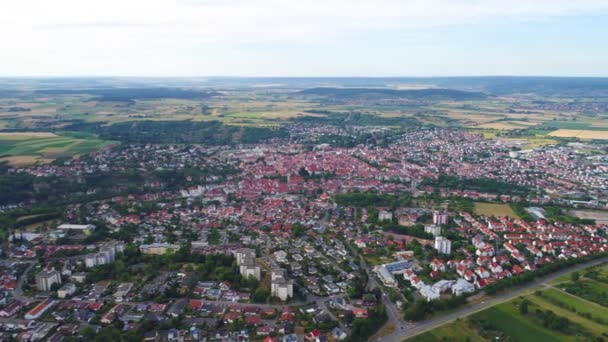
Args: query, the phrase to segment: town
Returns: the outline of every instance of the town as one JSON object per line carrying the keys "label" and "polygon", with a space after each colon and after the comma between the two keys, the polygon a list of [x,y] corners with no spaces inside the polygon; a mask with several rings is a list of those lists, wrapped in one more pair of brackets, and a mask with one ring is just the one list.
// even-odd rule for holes
{"label": "town", "polygon": [[[346,148],[331,142],[353,131],[322,125],[289,126],[290,137],[257,144],[218,146],[163,144],[122,144],[54,163],[7,169],[9,175],[30,179],[41,192],[50,185],[58,190],[47,197],[27,198],[1,207],[12,227],[7,225],[0,279],[0,339],[61,341],[76,338],[194,341],[200,340],[327,341],[364,341],[390,322],[397,330],[380,339],[391,340],[431,315],[469,305],[477,299],[530,281],[537,276],[608,255],[608,224],[571,215],[571,209],[608,210],[608,161],[605,144],[573,142],[526,149],[518,141],[484,137],[468,130],[433,128],[388,135],[382,127],[356,128],[376,138]],[[501,210],[480,211],[484,206]],[[61,204],[49,209],[49,202]]]}

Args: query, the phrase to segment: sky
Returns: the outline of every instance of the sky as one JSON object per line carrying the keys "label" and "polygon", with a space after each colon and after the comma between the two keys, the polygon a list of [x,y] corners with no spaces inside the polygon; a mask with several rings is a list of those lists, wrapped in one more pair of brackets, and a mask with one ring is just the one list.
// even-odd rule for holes
{"label": "sky", "polygon": [[502,75],[592,76],[608,76],[608,0],[259,0],[2,0],[0,15],[0,76],[280,76],[379,76],[471,76]]}

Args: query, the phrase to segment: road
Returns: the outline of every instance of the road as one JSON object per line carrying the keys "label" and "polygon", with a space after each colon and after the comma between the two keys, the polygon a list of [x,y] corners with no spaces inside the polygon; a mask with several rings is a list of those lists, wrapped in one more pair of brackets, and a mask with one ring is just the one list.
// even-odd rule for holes
{"label": "road", "polygon": [[562,270],[539,279],[529,284],[514,289],[508,292],[497,295],[486,301],[469,306],[442,316],[420,322],[400,324],[395,332],[376,340],[380,342],[399,342],[432,329],[459,318],[465,317],[493,306],[512,299],[543,284],[554,280],[566,274],[608,261],[608,257],[604,257],[599,259],[581,264]]}
{"label": "road", "polygon": [[32,298],[24,296],[23,293],[22,287],[28,277],[27,276],[30,271],[36,264],[36,262],[32,261],[28,261],[29,265],[28,266],[19,278],[15,289],[12,293],[12,296],[23,303],[28,304],[32,302],[33,300]]}

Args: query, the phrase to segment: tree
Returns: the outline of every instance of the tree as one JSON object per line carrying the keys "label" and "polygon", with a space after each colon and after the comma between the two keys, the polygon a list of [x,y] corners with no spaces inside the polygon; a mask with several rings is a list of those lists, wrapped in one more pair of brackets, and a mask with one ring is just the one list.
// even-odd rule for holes
{"label": "tree", "polygon": [[580,276],[579,272],[573,272],[571,275],[571,280],[575,282],[579,280]]}
{"label": "tree", "polygon": [[266,301],[270,295],[270,293],[268,289],[263,288],[259,287],[261,288],[256,289],[253,294],[252,296],[252,300],[257,303],[262,303],[266,302]]}
{"label": "tree", "polygon": [[528,313],[529,309],[529,304],[527,300],[523,300],[520,305],[519,308],[519,310],[520,314],[525,315]]}

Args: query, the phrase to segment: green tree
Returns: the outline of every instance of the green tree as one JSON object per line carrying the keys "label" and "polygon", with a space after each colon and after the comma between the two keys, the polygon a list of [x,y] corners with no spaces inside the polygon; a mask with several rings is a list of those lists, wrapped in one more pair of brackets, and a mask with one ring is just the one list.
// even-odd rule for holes
{"label": "green tree", "polygon": [[529,309],[529,304],[527,300],[523,300],[520,305],[519,308],[519,310],[520,314],[525,315],[528,313]]}
{"label": "green tree", "polygon": [[579,272],[573,272],[571,275],[571,280],[575,282],[579,280],[580,276]]}

